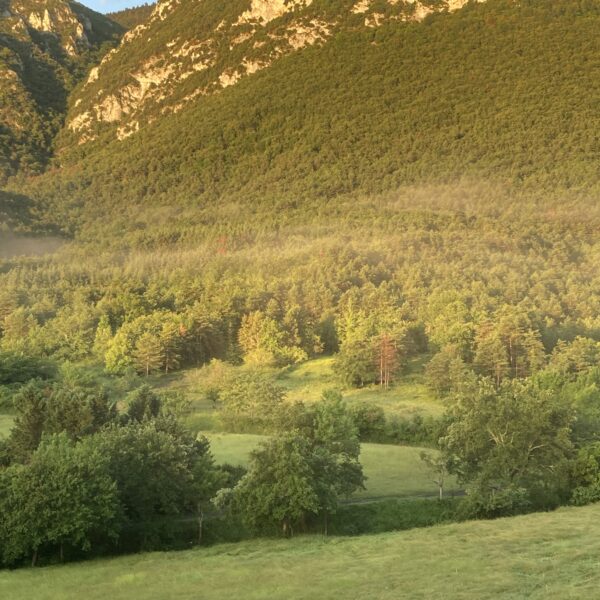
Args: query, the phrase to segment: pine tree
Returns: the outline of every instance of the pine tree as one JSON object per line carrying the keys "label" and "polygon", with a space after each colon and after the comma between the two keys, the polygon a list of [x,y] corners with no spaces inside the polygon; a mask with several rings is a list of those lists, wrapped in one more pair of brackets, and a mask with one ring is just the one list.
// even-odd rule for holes
{"label": "pine tree", "polygon": [[163,364],[164,359],[163,354],[162,340],[150,333],[144,333],[137,341],[134,354],[134,361],[136,368],[139,372],[145,373],[147,378],[151,372],[159,370]]}
{"label": "pine tree", "polygon": [[174,322],[166,322],[163,326],[160,336],[160,347],[162,355],[162,365],[166,374],[178,368],[181,360],[181,355],[182,337],[186,334],[181,326]]}
{"label": "pine tree", "polygon": [[95,336],[93,347],[94,352],[99,358],[103,359],[108,349],[111,340],[113,336],[112,330],[109,319],[106,315],[102,315],[97,326]]}
{"label": "pine tree", "polygon": [[481,374],[492,376],[497,386],[498,386],[505,377],[509,375],[511,368],[507,350],[502,339],[491,323],[486,323],[480,329],[476,341],[476,350],[474,358],[474,364]]}
{"label": "pine tree", "polygon": [[376,350],[376,358],[379,371],[379,379],[380,387],[387,390],[394,375],[398,367],[398,347],[396,341],[387,333],[383,333],[377,341]]}

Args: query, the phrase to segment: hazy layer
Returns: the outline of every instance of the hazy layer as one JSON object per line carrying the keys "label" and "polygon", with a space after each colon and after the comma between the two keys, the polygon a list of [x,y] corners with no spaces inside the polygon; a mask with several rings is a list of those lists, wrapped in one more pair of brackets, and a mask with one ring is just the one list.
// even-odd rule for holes
{"label": "hazy layer", "polygon": [[60,238],[54,237],[44,237],[24,236],[8,232],[0,232],[0,258],[6,259],[18,256],[39,256],[55,252],[61,246],[63,242]]}

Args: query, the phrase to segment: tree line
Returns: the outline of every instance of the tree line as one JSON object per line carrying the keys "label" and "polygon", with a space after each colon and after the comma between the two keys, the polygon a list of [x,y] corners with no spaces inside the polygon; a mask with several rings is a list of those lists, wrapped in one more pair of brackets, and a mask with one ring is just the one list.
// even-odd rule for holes
{"label": "tree line", "polygon": [[270,533],[278,530],[289,536],[315,518],[325,520],[336,511],[339,500],[363,486],[364,478],[359,460],[360,447],[357,430],[339,395],[328,395],[292,429],[282,430],[253,453],[248,471],[228,465],[216,465],[206,438],[193,435],[179,422],[177,406],[145,386],[137,390],[122,409],[113,404],[103,390],[78,384],[34,380],[23,387],[15,398],[16,420],[8,438],[0,443],[0,559],[5,566],[18,565],[29,559],[34,567],[42,556],[48,561],[123,551],[169,547],[179,523],[191,520],[198,525],[194,543],[202,543],[205,515],[218,514],[255,532]]}

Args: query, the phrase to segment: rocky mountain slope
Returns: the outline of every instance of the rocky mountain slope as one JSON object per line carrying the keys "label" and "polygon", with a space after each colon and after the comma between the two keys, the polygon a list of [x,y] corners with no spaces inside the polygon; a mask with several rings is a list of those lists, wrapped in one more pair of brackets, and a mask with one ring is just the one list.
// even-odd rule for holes
{"label": "rocky mountain slope", "polygon": [[107,130],[119,139],[123,139],[164,115],[178,112],[201,97],[211,95],[236,84],[243,78],[268,68],[283,57],[311,46],[322,46],[342,31],[377,28],[389,22],[419,22],[434,13],[455,11],[465,6],[470,0],[276,0],[239,0],[222,4],[184,0],[160,0],[148,21],[139,25],[125,35],[119,48],[109,53],[98,67],[92,70],[85,86],[75,95],[67,125],[78,143],[82,144],[94,139]]}
{"label": "rocky mountain slope", "polygon": [[149,20],[127,33],[118,47],[107,54],[70,96],[66,123],[58,137],[52,170],[38,178],[13,180],[6,190],[29,199],[32,209],[48,223],[105,242],[113,231],[130,231],[129,242],[140,237],[178,240],[208,219],[231,219],[244,209],[281,215],[339,205],[351,198],[416,187],[469,181],[533,195],[541,201],[549,196],[593,199],[598,188],[600,67],[600,0],[516,0],[402,2],[341,0],[240,0],[224,3],[213,0],[164,0],[155,7]]}
{"label": "rocky mountain slope", "polygon": [[62,123],[67,104],[68,93],[103,52],[104,45],[117,43],[124,31],[121,26],[75,2],[68,0],[0,0],[0,181],[17,170],[33,173],[40,171],[46,163],[54,137]]}

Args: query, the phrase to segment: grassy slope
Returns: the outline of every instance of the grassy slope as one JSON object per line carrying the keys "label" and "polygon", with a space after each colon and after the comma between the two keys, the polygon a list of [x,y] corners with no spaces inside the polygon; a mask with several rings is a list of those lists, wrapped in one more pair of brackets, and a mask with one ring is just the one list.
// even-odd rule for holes
{"label": "grassy slope", "polygon": [[[363,444],[361,458],[367,480],[366,489],[357,493],[354,498],[361,499],[392,497],[411,497],[437,494],[437,488],[419,457],[420,448],[375,444]],[[239,434],[212,434],[208,436],[217,462],[246,465],[249,452],[264,438],[260,436]],[[458,487],[453,480],[449,480],[445,490],[450,493]]]}
{"label": "grassy slope", "polygon": [[12,426],[14,416],[7,414],[0,414],[0,440],[4,437],[8,436],[10,430]]}
{"label": "grassy slope", "polygon": [[[349,403],[368,402],[382,407],[388,415],[409,418],[414,415],[441,417],[444,410],[443,404],[434,398],[424,382],[423,370],[427,357],[419,357],[411,361],[397,383],[390,390],[384,391],[375,386],[358,389],[344,389],[343,394]],[[334,357],[322,357],[304,363],[281,373],[274,372],[277,383],[287,390],[287,398],[291,401],[302,401],[309,404],[319,400],[324,390],[331,388],[339,388],[340,384],[333,371]],[[211,402],[207,402],[202,391],[203,381],[203,369],[190,369],[172,375],[168,377],[158,376],[151,378],[150,383],[158,389],[184,392],[193,401],[193,412],[188,422],[193,429],[216,431],[220,429],[217,415]]]}
{"label": "grassy slope", "polygon": [[251,599],[376,599],[381,600],[446,598],[463,599],[502,598],[559,599],[596,597],[600,578],[598,559],[600,552],[600,505],[495,521],[475,522],[356,538],[329,538],[307,537],[284,541],[260,540],[177,553],[154,553],[61,567],[0,573],[0,596],[4,598],[44,600],[70,598],[127,600],[138,597],[147,600],[204,598],[214,600],[237,598]]}
{"label": "grassy slope", "polygon": [[[382,406],[388,414],[394,414],[404,417],[409,417],[415,414],[439,416],[443,413],[443,405],[434,399],[424,383],[423,374],[424,359],[420,358],[411,361],[406,370],[399,380],[397,384],[387,391],[381,391],[377,386],[360,389],[350,389],[344,390],[344,396],[351,402],[359,402],[363,401]],[[306,362],[280,377],[279,383],[288,390],[288,396],[291,400],[314,401],[318,400],[325,389],[332,387],[339,387],[339,382],[336,378],[333,369],[334,358],[326,357]]]}

